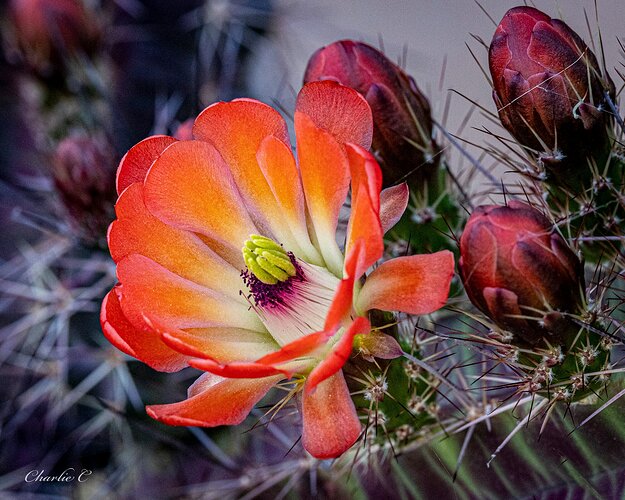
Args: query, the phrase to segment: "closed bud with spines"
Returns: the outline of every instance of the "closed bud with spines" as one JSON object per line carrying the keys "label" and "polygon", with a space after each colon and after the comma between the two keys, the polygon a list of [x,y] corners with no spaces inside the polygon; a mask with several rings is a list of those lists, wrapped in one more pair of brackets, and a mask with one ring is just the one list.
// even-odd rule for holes
{"label": "closed bud with spines", "polygon": [[512,333],[516,343],[527,345],[542,344],[543,337],[551,343],[568,344],[578,329],[568,316],[581,314],[584,306],[584,282],[583,265],[551,223],[540,211],[524,203],[512,201],[505,206],[490,205],[478,207],[469,218],[460,241],[460,274],[467,293],[472,303],[501,328]]}
{"label": "closed bud with spines", "polygon": [[602,72],[595,56],[580,37],[565,23],[531,7],[514,7],[507,12],[495,31],[489,50],[489,66],[493,81],[493,95],[502,124],[520,144],[528,148],[542,160],[549,175],[558,181],[573,184],[575,178],[591,177],[588,163],[591,158],[602,167],[609,154],[611,119],[605,95],[615,96],[614,85],[608,75]]}

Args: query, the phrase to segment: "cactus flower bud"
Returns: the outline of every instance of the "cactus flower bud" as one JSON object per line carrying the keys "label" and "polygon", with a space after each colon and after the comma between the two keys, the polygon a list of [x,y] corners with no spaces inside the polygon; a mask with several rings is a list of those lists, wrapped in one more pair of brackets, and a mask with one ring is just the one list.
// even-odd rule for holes
{"label": "cactus flower bud", "polygon": [[188,119],[178,125],[173,135],[176,139],[181,140],[193,140],[193,131],[194,119]]}
{"label": "cactus flower bud", "polygon": [[13,24],[13,42],[17,51],[26,64],[32,68],[47,76],[57,68],[61,66],[68,55],[74,55],[80,52],[89,53],[94,47],[99,34],[99,30],[95,22],[88,14],[79,0],[12,0],[9,7],[9,17]]}
{"label": "cactus flower bud", "polygon": [[517,343],[535,345],[545,337],[551,344],[556,343],[566,344],[570,339],[570,333],[573,323],[560,313],[580,314],[584,303],[584,277],[582,264],[550,221],[539,211],[521,202],[512,201],[506,206],[491,205],[478,207],[469,218],[460,241],[461,258],[459,264],[461,277],[471,302],[501,328],[514,334]]}
{"label": "cactus flower bud", "polygon": [[560,180],[569,180],[573,173],[579,175],[588,169],[587,159],[592,158],[600,164],[605,161],[610,148],[608,130],[612,124],[606,109],[606,92],[614,98],[614,85],[607,74],[602,73],[595,56],[580,37],[563,22],[531,7],[514,7],[506,13],[495,32],[489,49],[489,66],[493,81],[493,95],[502,124],[520,144],[535,151],[543,161],[548,173]]}
{"label": "cactus flower bud", "polygon": [[384,186],[389,186],[405,180],[414,185],[428,181],[436,170],[438,147],[432,137],[432,122],[429,103],[417,87],[413,79],[378,50],[366,44],[343,39],[316,51],[310,59],[304,77],[304,83],[319,80],[334,80],[357,91],[365,97],[372,109],[374,124],[372,149],[382,169]]}
{"label": "cactus flower bud", "polygon": [[115,188],[115,167],[117,163],[114,153],[104,138],[73,135],[60,142],[55,151],[52,171],[55,187],[68,215],[70,225],[74,232],[87,243],[94,244],[104,240],[106,236],[106,228],[113,218],[111,211],[116,195]]}

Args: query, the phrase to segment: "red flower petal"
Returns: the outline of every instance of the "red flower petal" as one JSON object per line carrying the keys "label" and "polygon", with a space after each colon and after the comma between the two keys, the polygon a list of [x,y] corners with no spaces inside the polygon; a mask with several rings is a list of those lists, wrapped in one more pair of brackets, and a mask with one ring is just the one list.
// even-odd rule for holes
{"label": "red flower petal", "polygon": [[343,366],[349,357],[352,350],[354,337],[358,334],[368,334],[372,328],[367,318],[361,317],[357,317],[343,334],[339,341],[334,345],[332,349],[326,356],[312,371],[307,378],[305,389],[306,392],[310,392],[319,384],[339,371]]}
{"label": "red flower petal", "polygon": [[356,270],[359,266],[359,262],[364,261],[365,249],[363,240],[359,238],[352,246],[349,253],[346,257],[344,267],[344,277],[341,281],[338,286],[327,314],[325,323],[324,330],[330,334],[334,334],[341,324],[348,316],[352,309],[354,286],[356,278]]}
{"label": "red flower petal", "polygon": [[[244,362],[218,363],[208,351],[189,349],[180,349],[187,354],[197,356],[203,359],[195,359],[190,361],[190,365],[200,369],[208,371],[217,375],[234,378],[261,377],[283,372],[286,377],[290,377],[296,370],[291,368],[277,367],[277,365],[293,362],[297,362],[300,357],[303,365],[309,364],[309,360],[305,358],[328,341],[329,335],[325,332],[316,332],[300,338],[285,345],[280,349],[265,355],[253,362]],[[165,333],[165,340],[169,342],[172,336]]]}
{"label": "red flower petal", "polygon": [[154,332],[139,330],[132,325],[125,316],[120,306],[115,288],[108,293],[103,302],[101,312],[101,323],[105,335],[116,347],[159,371],[174,372],[186,367],[189,358],[175,351],[161,341],[158,333]]}
{"label": "red flower petal", "polygon": [[290,249],[299,257],[298,247],[302,252],[308,262],[321,266],[323,262],[317,249],[312,245],[308,232],[305,209],[305,201],[300,174],[289,146],[274,136],[268,136],[261,144],[257,153],[258,164],[270,186],[281,212],[280,219],[285,221],[297,242],[298,248]]}
{"label": "red flower petal", "polygon": [[118,194],[122,193],[127,187],[134,183],[143,181],[151,165],[167,147],[177,141],[175,138],[158,134],[157,136],[148,137],[131,148],[122,159],[118,168],[116,182]]}
{"label": "red flower petal", "polygon": [[196,388],[196,394],[186,400],[171,404],[146,406],[146,412],[153,418],[169,425],[182,426],[196,426],[213,427],[223,425],[237,425],[243,421],[257,402],[266,394],[269,389],[283,377],[281,376],[256,379],[226,379],[222,380],[210,378],[203,383],[201,389]]}
{"label": "red flower petal", "polygon": [[454,273],[454,258],[452,253],[448,251],[443,251],[432,254],[418,255],[396,258],[383,263],[369,275],[357,299],[357,310],[363,312],[372,309],[377,309],[391,311],[400,311],[412,314],[428,314],[438,309],[444,305],[448,297],[450,284]]}
{"label": "red flower petal", "polygon": [[360,254],[354,273],[354,278],[357,279],[365,273],[367,269],[381,257],[384,251],[382,236],[382,231],[379,212],[380,208],[380,193],[382,182],[380,169],[371,154],[356,146],[348,145],[347,152],[352,180],[352,210],[349,221],[347,232],[346,254],[350,254],[355,241],[362,240],[364,252]]}
{"label": "red flower petal", "polygon": [[390,187],[380,192],[380,218],[383,234],[389,231],[401,218],[406,209],[409,199],[409,188],[405,182],[398,185]]}
{"label": "red flower petal", "polygon": [[278,351],[268,354],[257,360],[258,363],[267,364],[273,364],[282,363],[293,360],[306,355],[325,344],[330,336],[325,332],[316,332],[307,335],[285,345]]}
{"label": "red flower petal", "polygon": [[380,202],[381,176],[379,167],[371,155],[357,146],[353,145],[346,146],[352,180],[352,208],[347,233],[346,256],[343,268],[343,280],[340,282],[327,315],[324,328],[326,332],[334,333],[338,327],[346,318],[352,309],[354,283],[366,272],[366,270],[382,256],[383,250],[382,230],[379,216]]}
{"label": "red flower petal", "polygon": [[303,447],[312,455],[317,458],[322,459],[338,457],[352,446],[356,442],[361,431],[361,425],[342,373],[337,373],[319,385],[314,393],[305,392],[303,396]]}
{"label": "red flower petal", "polygon": [[340,143],[355,143],[367,150],[371,147],[373,131],[373,122],[371,110],[364,97],[354,90],[332,81],[327,80],[308,83],[300,90],[296,104],[296,114],[302,113],[308,116],[317,127],[327,131]]}
{"label": "red flower petal", "polygon": [[[137,358],[136,353],[120,335],[112,324],[117,324],[119,329],[124,329],[124,327],[133,328],[127,321],[123,315],[119,306],[117,297],[115,291],[111,290],[107,294],[103,300],[100,313],[100,320],[104,335],[114,346],[126,354],[131,356]],[[113,309],[116,307],[119,311],[120,317],[115,317],[117,312]],[[111,305],[112,300],[118,303],[115,305]]]}
{"label": "red flower petal", "polygon": [[253,360],[265,354],[273,352],[277,346],[269,334],[236,328],[199,328],[183,330],[172,328],[165,329],[153,322],[154,329],[161,334],[161,339],[173,349],[188,356],[214,359],[221,363],[228,363],[243,360]]}
{"label": "red flower petal", "polygon": [[373,211],[378,215],[380,208],[380,194],[382,186],[382,173],[376,161],[370,152],[354,144],[347,144],[346,147],[350,170],[352,186],[352,197],[358,197],[362,194],[366,194],[371,200]]}
{"label": "red flower petal", "polygon": [[209,359],[191,359],[188,364],[195,368],[212,373],[219,376],[227,378],[243,378],[247,379],[262,378],[274,375],[281,374],[286,378],[290,378],[293,372],[289,370],[272,365],[255,362],[241,362],[221,363],[215,360]]}

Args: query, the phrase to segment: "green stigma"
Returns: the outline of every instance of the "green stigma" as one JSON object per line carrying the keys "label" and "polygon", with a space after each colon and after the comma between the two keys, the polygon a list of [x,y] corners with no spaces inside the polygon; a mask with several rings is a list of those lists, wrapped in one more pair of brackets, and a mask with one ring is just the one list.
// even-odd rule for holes
{"label": "green stigma", "polygon": [[288,254],[283,247],[269,238],[258,235],[250,235],[249,239],[245,241],[242,251],[243,257],[247,267],[261,282],[272,285],[283,282],[296,275],[296,269],[291,260]]}

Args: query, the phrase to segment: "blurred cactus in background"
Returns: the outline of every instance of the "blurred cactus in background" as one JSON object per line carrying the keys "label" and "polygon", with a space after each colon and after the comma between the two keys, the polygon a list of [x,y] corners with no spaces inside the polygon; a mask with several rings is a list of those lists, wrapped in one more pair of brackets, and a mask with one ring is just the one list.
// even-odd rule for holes
{"label": "blurred cactus in background", "polygon": [[80,0],[10,0],[8,11],[8,49],[9,58],[29,68],[45,79],[62,78],[67,63],[74,59],[93,54],[96,49],[100,36],[100,29],[93,14],[85,9]]}
{"label": "blurred cactus in background", "polygon": [[[392,50],[379,50],[361,41],[341,40],[311,52],[303,81],[332,80],[359,91],[373,113],[372,151],[383,172],[380,213],[385,245],[381,266],[392,258],[449,249],[460,258],[447,306],[427,317],[370,310],[371,331],[356,335],[343,371],[363,430],[352,448],[335,460],[316,460],[301,446],[301,397],[291,397],[300,379],[283,382],[267,394],[240,426],[228,428],[168,427],[145,415],[145,405],[181,401],[198,372],[191,368],[166,376],[111,346],[101,330],[98,314],[104,294],[118,281],[106,247],[107,228],[114,217],[116,165],[131,146],[149,135],[169,134],[181,141],[193,140],[193,117],[215,101],[258,96],[248,70],[270,46],[295,18],[293,3],[267,0],[136,0],[110,2],[70,0],[11,0],[3,6],[3,52],[0,60],[1,116],[0,215],[5,236],[0,243],[0,395],[0,496],[103,498],[420,498],[623,497],[625,454],[624,309],[625,131],[618,98],[625,81],[616,61],[606,61],[601,45],[607,36],[583,38],[568,25],[530,6],[509,9],[474,59],[489,66],[494,104],[480,110],[503,131],[488,133],[483,145],[462,138],[464,125],[475,123],[470,111],[459,131],[446,130],[450,99],[432,90],[426,62],[412,76]],[[86,482],[25,482],[25,474],[35,469],[58,474],[69,467],[93,471]],[[285,76],[300,82],[303,75],[268,75],[277,92]],[[341,214],[337,239],[341,245],[349,225]],[[188,395],[213,382],[202,376]],[[411,20],[416,31],[429,19]]]}

